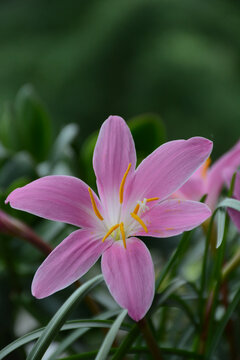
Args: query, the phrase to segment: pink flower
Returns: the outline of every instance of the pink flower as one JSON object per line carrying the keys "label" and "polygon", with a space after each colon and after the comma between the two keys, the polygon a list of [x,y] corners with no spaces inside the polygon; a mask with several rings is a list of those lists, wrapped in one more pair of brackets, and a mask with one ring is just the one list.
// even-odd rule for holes
{"label": "pink flower", "polygon": [[190,178],[177,192],[173,194],[173,198],[174,197],[185,199],[189,199],[199,201],[203,195],[207,194],[206,204],[213,210],[214,210],[217,201],[222,189],[222,187],[225,181],[225,174],[226,170],[231,173],[231,177],[234,172],[240,164],[240,140],[234,147],[221,157],[210,167],[210,159],[207,159],[205,162]]}
{"label": "pink flower", "polygon": [[211,213],[206,205],[198,202],[167,199],[173,192],[177,190],[208,157],[212,149],[212,141],[199,137],[168,142],[158,148],[136,168],[136,154],[133,140],[129,129],[123,119],[117,116],[111,116],[102,124],[93,157],[93,165],[97,180],[97,186],[100,198],[81,180],[68,176],[49,176],[41,178],[13,191],[6,200],[12,207],[29,212],[48,219],[65,222],[81,227],[70,235],[49,255],[36,272],[32,285],[32,294],[38,298],[43,298],[69,285],[86,273],[102,254],[102,272],[110,292],[120,306],[127,309],[130,316],[137,321],[143,318],[151,305],[154,294],[154,268],[150,253],[144,243],[135,236],[145,235],[159,238],[173,236],[196,227],[208,218]]}
{"label": "pink flower", "polygon": [[[231,219],[237,228],[240,233],[240,212],[231,208],[228,208],[228,212]],[[240,201],[240,173],[239,170],[236,174],[235,183],[234,185],[233,198]],[[230,187],[232,177],[232,173],[229,169],[225,171],[226,181]]]}

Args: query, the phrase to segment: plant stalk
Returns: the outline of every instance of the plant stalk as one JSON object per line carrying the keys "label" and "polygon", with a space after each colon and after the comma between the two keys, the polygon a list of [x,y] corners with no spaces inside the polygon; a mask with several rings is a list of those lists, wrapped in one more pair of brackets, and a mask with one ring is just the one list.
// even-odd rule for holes
{"label": "plant stalk", "polygon": [[143,336],[150,351],[152,355],[155,360],[163,360],[160,350],[156,341],[151,331],[148,323],[146,318],[145,317],[137,323]]}

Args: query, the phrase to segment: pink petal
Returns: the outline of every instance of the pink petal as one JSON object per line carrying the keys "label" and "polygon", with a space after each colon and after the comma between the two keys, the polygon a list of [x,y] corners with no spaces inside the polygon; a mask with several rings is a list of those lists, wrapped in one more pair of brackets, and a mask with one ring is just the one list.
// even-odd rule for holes
{"label": "pink petal", "polygon": [[205,165],[203,164],[198,170],[193,173],[193,174],[185,184],[173,194],[175,198],[182,199],[198,201],[202,198],[203,195],[207,193],[207,186],[206,188],[207,183],[206,179],[202,176],[202,167]]}
{"label": "pink petal", "polygon": [[203,222],[210,216],[211,216],[211,212],[207,205],[202,203],[188,200],[166,200],[152,208],[148,212],[144,213],[141,217],[143,221],[146,224],[148,231],[147,235],[143,229],[139,227],[139,231],[136,231],[134,235],[139,235],[159,237],[168,237],[180,234],[185,231],[191,230],[199,225]]}
{"label": "pink petal", "polygon": [[100,238],[96,234],[89,230],[77,230],[71,234],[54,249],[38,269],[34,277],[32,285],[32,294],[38,298],[44,298],[68,286],[85,274],[94,264],[105,250],[111,245],[111,241],[107,240],[103,243]]}
{"label": "pink petal", "polygon": [[136,238],[129,238],[127,241],[127,249],[124,248],[122,241],[117,241],[108,249],[104,253],[102,257],[102,271],[106,282],[110,292],[118,304],[122,307],[127,309],[130,317],[137,321],[142,319],[152,304],[154,293],[154,269],[150,253],[144,243],[140,240]]}
{"label": "pink petal", "polygon": [[137,169],[133,181],[127,190],[132,202],[146,198],[159,197],[161,200],[166,198],[183,185],[197,168],[208,158],[212,148],[212,142],[204,138],[199,137],[195,137],[188,140],[178,140],[169,142],[164,144],[157,149],[142,162]]}
{"label": "pink petal", "polygon": [[[77,178],[69,176],[47,176],[34,181],[23,187],[15,189],[6,199],[6,203],[10,202],[10,205],[14,208],[28,212],[42,217],[47,219],[69,223],[77,226],[95,228],[98,223],[101,227],[100,221],[95,214],[92,207],[87,185]],[[101,206],[97,196],[93,193],[98,208],[101,213]]]}
{"label": "pink petal", "polygon": [[225,180],[224,175],[225,170],[228,169],[229,172],[231,168],[232,175],[237,169],[240,164],[240,140],[238,142],[231,150],[226,153],[216,161],[209,171],[208,178],[208,194],[207,203],[213,210],[215,206]]}
{"label": "pink petal", "polygon": [[[228,207],[228,212],[232,220],[239,231],[240,231],[240,212],[236,210],[229,208]],[[240,200],[240,172],[237,172],[235,181],[234,190],[234,198],[238,200]]]}
{"label": "pink petal", "polygon": [[131,176],[135,169],[136,163],[136,154],[133,139],[130,131],[124,120],[118,116],[111,116],[102,124],[94,152],[93,161],[93,165],[97,180],[98,191],[102,201],[111,213],[114,207],[119,204],[119,190],[122,179],[130,163],[131,163],[131,168],[126,180],[126,184],[130,180]]}

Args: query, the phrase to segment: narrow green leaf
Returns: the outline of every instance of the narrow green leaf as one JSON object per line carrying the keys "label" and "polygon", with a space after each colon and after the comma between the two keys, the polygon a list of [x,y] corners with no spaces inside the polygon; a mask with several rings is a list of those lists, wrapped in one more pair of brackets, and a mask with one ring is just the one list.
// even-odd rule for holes
{"label": "narrow green leaf", "polygon": [[[226,246],[227,236],[229,224],[229,218],[227,215],[225,222],[224,232],[223,236],[222,245],[216,250],[214,266],[212,279],[213,281],[212,288],[211,292],[209,296],[212,296],[212,303],[211,310],[209,318],[209,321],[208,334],[213,334],[215,330],[215,316],[217,309],[218,302],[221,283],[222,269],[222,267],[224,259]],[[211,336],[208,336],[206,342],[207,343],[206,348],[208,351],[211,341]]]}
{"label": "narrow green leaf", "polygon": [[[175,348],[160,347],[160,349],[162,353],[167,355],[168,354],[177,356],[186,359],[201,359],[203,360],[204,358],[203,356],[188,350]],[[72,360],[85,359],[89,359],[93,358],[93,356],[97,354],[98,350],[94,350],[96,351],[85,352],[85,353],[73,355],[66,357],[58,359],[59,360]],[[146,347],[138,346],[140,347],[134,347],[128,350],[128,354],[149,354],[149,349]],[[109,349],[109,354],[114,354],[112,360],[115,359],[115,356],[118,350],[119,349],[113,348]]]}
{"label": "narrow green leaf", "polygon": [[182,279],[177,279],[179,278],[175,279],[166,287],[163,292],[159,294],[159,293],[155,295],[154,302],[150,310],[150,313],[155,312],[159,306],[163,305],[167,300],[175,291],[181,287],[186,284],[186,281]]}
{"label": "narrow green leaf", "polygon": [[172,300],[176,301],[179,305],[179,306],[185,313],[188,317],[190,321],[194,326],[197,330],[199,326],[198,318],[197,320],[197,318],[192,310],[191,306],[189,306],[189,304],[184,299],[179,296],[175,294],[174,293],[171,297],[170,301]]}
{"label": "narrow green leaf", "polygon": [[[113,320],[97,320],[93,319],[95,320],[78,320],[68,321],[61,327],[60,331],[67,331],[75,329],[80,330],[87,330],[93,328],[111,328],[112,324],[113,324]],[[20,347],[30,342],[39,338],[43,334],[46,329],[46,327],[45,327],[38,329],[31,332],[19,338],[13,342],[8,345],[0,351],[0,360],[4,358],[9,354]],[[125,324],[121,326],[121,330],[129,331],[131,327]]]}
{"label": "narrow green leaf", "polygon": [[224,209],[220,208],[217,213],[217,241],[216,248],[219,248],[222,243],[224,234],[225,223],[226,219],[226,211]]}
{"label": "narrow green leaf", "polygon": [[57,312],[46,327],[42,334],[35,345],[26,360],[40,360],[51,342],[56,335],[59,330],[66,320],[67,316],[72,310],[80,301],[91,289],[99,284],[103,281],[103,277],[104,276],[100,275],[88,281],[75,291],[67,300]]}
{"label": "narrow green leaf", "polygon": [[112,360],[118,360],[123,359],[124,355],[128,353],[129,353],[130,349],[132,345],[135,341],[139,333],[139,328],[136,323],[132,328],[130,332],[126,335],[123,341],[120,345],[116,350],[116,352],[113,357]]}
{"label": "narrow green leaf", "polygon": [[177,248],[171,256],[161,272],[155,283],[156,292],[159,289],[163,282],[166,277],[173,266],[176,262],[178,258],[181,254],[182,253],[185,246],[185,244],[189,237],[192,232],[190,231],[186,232],[184,232],[182,236],[179,244]]}
{"label": "narrow green leaf", "polygon": [[[63,339],[54,353],[52,353],[48,360],[54,360],[63,353],[65,349],[66,349],[74,342],[82,336],[87,332],[89,331],[90,327],[82,328],[77,329]],[[111,317],[119,314],[120,310],[119,309],[117,310],[113,310],[107,311],[96,316],[94,320],[105,320]]]}
{"label": "narrow green leaf", "polygon": [[113,324],[111,328],[107,334],[100,348],[95,360],[102,360],[106,359],[108,355],[115,338],[120,327],[124,319],[127,314],[127,310],[123,310],[119,315]]}
{"label": "narrow green leaf", "polygon": [[222,334],[232,314],[236,307],[239,303],[240,299],[240,288],[235,295],[228,308],[226,312],[219,323],[219,324],[214,332],[212,337],[211,340],[210,346],[209,346],[207,354],[206,359],[211,359],[214,352],[220,340]]}
{"label": "narrow green leaf", "polygon": [[240,211],[240,201],[235,199],[229,198],[224,199],[222,202],[221,202],[218,204],[218,208],[223,207],[229,207],[238,211]]}

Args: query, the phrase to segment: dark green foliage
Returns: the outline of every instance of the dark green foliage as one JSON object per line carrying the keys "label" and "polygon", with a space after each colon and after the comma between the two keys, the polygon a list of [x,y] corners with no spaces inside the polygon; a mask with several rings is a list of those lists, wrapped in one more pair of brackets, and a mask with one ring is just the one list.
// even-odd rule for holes
{"label": "dark green foliage", "polygon": [[54,115],[55,124],[58,129],[67,122],[75,122],[80,125],[82,140],[96,130],[105,118],[111,114],[118,114],[128,119],[137,114],[152,112],[159,114],[164,120],[170,139],[201,135],[215,140],[215,156],[218,156],[229,148],[238,139],[240,111],[239,105],[240,89],[240,7],[238,1],[212,0],[131,0],[113,1],[109,0],[49,1],[12,0],[1,2],[0,7],[0,103],[13,98],[23,83],[30,82],[36,87]]}
{"label": "dark green foliage", "polygon": [[[128,123],[134,138],[139,162],[166,140],[201,135],[214,140],[214,156],[220,156],[239,139],[240,121],[240,4],[236,1],[208,0],[124,0],[116,2],[110,0],[54,1],[11,0],[0,2],[0,208],[30,226],[47,244],[54,247],[76,228],[63,224],[50,222],[10,208],[4,201],[12,190],[42,176],[54,174],[75,175],[95,187],[95,177],[92,167],[92,157],[99,127],[110,114],[122,115]],[[240,352],[239,337],[240,332],[239,319],[240,237],[228,217],[227,206],[240,211],[240,203],[229,195],[221,201],[210,223],[206,234],[200,229],[170,239],[147,239],[155,264],[157,290],[152,307],[147,315],[149,326],[165,360],[189,359],[236,360]],[[71,305],[63,315],[63,310],[76,293],[82,293],[72,286],[46,299],[36,301],[31,294],[31,280],[37,268],[46,256],[21,237],[5,233],[0,222],[0,349],[9,345],[6,359],[23,360],[30,353],[26,345],[40,338],[28,358],[40,358],[54,338],[56,348],[50,359],[66,359],[95,358],[102,344],[106,341],[113,360],[122,359],[130,354],[135,360],[149,359],[151,355],[147,344],[138,327],[127,316],[122,323],[124,315],[111,298],[103,283],[90,294],[97,303],[100,310],[99,315],[92,315],[88,302],[82,301],[71,314]],[[98,264],[83,279],[84,284],[101,271]],[[218,229],[218,248],[213,247],[211,236]],[[35,322],[30,329],[23,329],[23,325],[30,323],[29,316]],[[122,331],[112,346],[119,325]],[[106,328],[110,328],[110,336],[106,338]]]}

